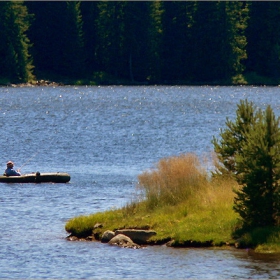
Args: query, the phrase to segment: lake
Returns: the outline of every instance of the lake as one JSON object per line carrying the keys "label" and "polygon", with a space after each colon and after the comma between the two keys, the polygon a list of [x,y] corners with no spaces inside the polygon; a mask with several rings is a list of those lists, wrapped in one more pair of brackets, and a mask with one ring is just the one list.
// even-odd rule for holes
{"label": "lake", "polygon": [[[38,172],[68,172],[71,176],[70,184],[1,184],[0,191],[1,206],[0,211],[0,278],[37,279],[41,278],[56,279],[87,279],[91,278],[124,279],[176,279],[180,278],[213,279],[237,278],[254,279],[280,278],[280,257],[255,255],[246,250],[188,249],[177,249],[160,246],[154,246],[138,250],[124,249],[97,242],[70,242],[66,240],[67,233],[64,229],[66,221],[75,216],[93,213],[123,206],[130,202],[136,195],[135,188],[138,174],[152,167],[162,158],[192,152],[202,158],[210,156],[213,149],[211,142],[213,136],[218,136],[221,128],[225,127],[226,116],[234,120],[237,105],[241,99],[247,99],[263,109],[270,103],[276,115],[280,116],[280,87],[216,87],[204,86],[200,87],[170,86],[113,86],[85,87],[64,86],[62,87],[24,87],[20,88],[0,87],[0,101],[1,147],[0,162],[4,173],[7,160],[14,160],[16,169],[20,167],[23,173]],[[208,170],[213,167],[209,163]]]}

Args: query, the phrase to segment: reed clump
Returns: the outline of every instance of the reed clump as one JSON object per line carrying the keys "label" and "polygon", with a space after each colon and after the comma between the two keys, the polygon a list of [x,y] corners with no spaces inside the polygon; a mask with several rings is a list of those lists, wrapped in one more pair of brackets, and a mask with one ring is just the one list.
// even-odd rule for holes
{"label": "reed clump", "polygon": [[166,158],[160,160],[154,169],[145,172],[138,176],[139,183],[138,187],[142,190],[145,197],[147,206],[151,209],[164,205],[175,205],[191,197],[203,188],[208,184],[206,171],[202,168],[198,157],[193,154],[183,154],[183,155]]}

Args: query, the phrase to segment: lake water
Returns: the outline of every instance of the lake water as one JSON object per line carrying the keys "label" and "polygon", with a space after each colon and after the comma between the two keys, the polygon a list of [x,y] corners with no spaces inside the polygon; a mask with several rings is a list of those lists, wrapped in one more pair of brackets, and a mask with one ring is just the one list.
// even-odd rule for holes
{"label": "lake water", "polygon": [[262,108],[270,104],[278,117],[280,113],[280,87],[168,87],[164,86],[136,87],[115,86],[111,87],[67,87],[46,87],[0,88],[0,119],[1,131],[0,144],[1,148],[0,161],[3,171],[8,160],[13,160],[17,168],[22,166],[22,173],[37,172],[69,172],[71,176],[70,184],[1,184],[0,189],[0,278],[65,279],[73,278],[80,279],[98,278],[123,279],[171,279],[186,278],[213,279],[236,278],[254,279],[280,278],[280,257],[270,257],[254,256],[248,250],[178,249],[156,246],[138,250],[123,249],[96,242],[70,242],[65,239],[67,235],[64,229],[66,221],[72,217],[124,206],[135,196],[135,186],[138,174],[151,167],[162,158],[192,151],[202,157],[209,156],[213,148],[211,142],[212,136],[219,136],[219,129],[224,127],[226,117],[235,118],[235,112],[240,99],[246,98]]}

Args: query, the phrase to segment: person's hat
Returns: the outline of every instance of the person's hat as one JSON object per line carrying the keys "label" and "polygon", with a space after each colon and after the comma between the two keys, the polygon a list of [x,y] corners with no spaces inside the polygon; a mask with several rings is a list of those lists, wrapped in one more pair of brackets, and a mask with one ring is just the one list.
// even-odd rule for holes
{"label": "person's hat", "polygon": [[7,164],[7,166],[13,166],[14,165],[12,161],[8,161]]}

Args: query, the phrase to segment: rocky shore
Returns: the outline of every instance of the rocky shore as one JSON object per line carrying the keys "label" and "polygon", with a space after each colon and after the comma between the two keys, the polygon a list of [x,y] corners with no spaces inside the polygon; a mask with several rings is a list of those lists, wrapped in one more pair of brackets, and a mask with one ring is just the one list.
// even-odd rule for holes
{"label": "rocky shore", "polygon": [[25,83],[13,84],[9,84],[6,86],[17,87],[27,87],[44,86],[51,86],[49,87],[63,86],[64,84],[60,82],[56,82],[47,80],[37,80],[37,81],[30,83]]}
{"label": "rocky shore", "polygon": [[[102,232],[101,228],[104,226],[101,224],[96,224],[91,234],[85,237],[78,237],[71,234],[65,238],[69,241],[99,241],[102,243],[106,243],[110,245],[118,246],[124,248],[128,248],[139,249],[145,247],[149,245],[163,245],[169,247],[213,247],[213,242],[211,241],[202,242],[190,240],[185,241],[180,243],[176,242],[171,238],[162,239],[151,238],[157,235],[156,231],[152,230],[140,229],[120,229],[113,231],[109,230]],[[225,243],[220,246],[233,246],[240,249],[240,245],[236,243],[231,244]]]}
{"label": "rocky shore", "polygon": [[78,237],[71,235],[67,237],[67,240],[72,241],[100,241],[103,243],[108,243],[109,245],[113,245],[125,248],[129,248],[138,249],[149,244],[154,243],[149,241],[151,237],[156,235],[156,232],[152,230],[134,229],[121,229],[113,231],[107,230],[102,233],[99,229],[103,227],[102,224],[95,225],[91,235],[84,237]]}

